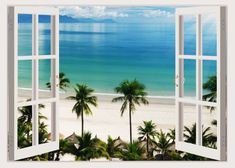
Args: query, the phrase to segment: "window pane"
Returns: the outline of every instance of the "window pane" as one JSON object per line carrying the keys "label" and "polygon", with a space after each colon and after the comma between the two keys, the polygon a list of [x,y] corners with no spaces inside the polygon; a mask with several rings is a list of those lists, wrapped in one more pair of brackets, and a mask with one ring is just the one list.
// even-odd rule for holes
{"label": "window pane", "polygon": [[214,107],[207,107],[203,106],[202,109],[202,131],[203,129],[202,142],[203,146],[216,149],[217,147],[217,109]]}
{"label": "window pane", "polygon": [[217,62],[215,61],[205,61],[204,59],[203,64],[203,80],[202,78],[203,86],[203,100],[206,101],[212,102],[216,102],[217,96],[217,65],[216,67]]}
{"label": "window pane", "polygon": [[195,99],[196,95],[196,61],[194,60],[190,60],[184,59],[184,75],[183,84],[184,90],[183,88],[184,92],[184,97],[192,98]]}
{"label": "window pane", "polygon": [[18,109],[17,118],[18,118],[17,122],[17,126],[18,132],[17,130],[18,140],[18,149],[27,147],[32,146],[32,106],[23,106],[25,107],[19,107]]}
{"label": "window pane", "polygon": [[196,106],[192,104],[189,104],[183,103],[183,118],[184,134],[184,141],[189,143],[196,144]]}
{"label": "window pane", "polygon": [[32,15],[28,14],[18,14],[18,56],[32,56]]}
{"label": "window pane", "polygon": [[50,55],[51,51],[51,20],[50,16],[46,15],[39,15],[39,55]]}
{"label": "window pane", "polygon": [[51,120],[51,116],[52,104],[50,103],[43,103],[45,104],[40,104],[39,107],[39,144],[41,144],[46,143],[51,141],[51,129],[52,131],[51,127],[52,125]]}
{"label": "window pane", "polygon": [[193,16],[189,15],[187,17],[187,15],[183,17],[184,19],[184,55],[196,55],[196,17],[192,15]]}
{"label": "window pane", "polygon": [[212,56],[216,56],[217,54],[217,41],[216,24],[216,15],[214,14],[205,14],[203,15],[202,16],[202,53],[203,55]]}
{"label": "window pane", "polygon": [[39,98],[48,98],[52,97],[52,93],[50,88],[51,82],[51,61],[50,59],[47,59],[43,60],[39,60]]}
{"label": "window pane", "polygon": [[28,60],[26,61],[18,61],[18,102],[26,101],[30,99],[32,99],[32,61]]}

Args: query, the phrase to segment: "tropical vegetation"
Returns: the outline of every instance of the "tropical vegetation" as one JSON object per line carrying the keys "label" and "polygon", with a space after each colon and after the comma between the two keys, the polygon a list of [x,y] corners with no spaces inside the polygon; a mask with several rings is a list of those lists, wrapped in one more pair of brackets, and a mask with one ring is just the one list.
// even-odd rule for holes
{"label": "tropical vegetation", "polygon": [[132,81],[126,80],[125,80],[119,84],[120,85],[115,88],[116,93],[119,93],[123,95],[118,97],[117,97],[112,100],[112,102],[119,102],[117,101],[123,102],[123,103],[120,110],[121,111],[121,115],[122,117],[124,113],[127,108],[128,108],[129,112],[129,116],[130,134],[130,143],[132,143],[132,111],[133,113],[136,109],[136,104],[138,105],[142,104],[141,103],[145,105],[149,103],[146,98],[147,92],[145,92],[145,86],[141,83],[136,80],[136,79]]}
{"label": "tropical vegetation", "polygon": [[[64,72],[60,72],[59,75],[59,88],[64,91],[66,91],[66,89],[70,87],[70,82],[69,78],[67,78]],[[46,83],[47,88],[51,89],[51,83],[49,82]]]}
{"label": "tropical vegetation", "polygon": [[95,91],[87,86],[88,85],[82,84],[76,84],[76,87],[74,88],[76,95],[74,96],[70,96],[66,98],[70,100],[75,100],[76,102],[73,107],[72,110],[72,112],[75,112],[77,116],[77,118],[81,117],[81,134],[83,137],[84,131],[84,114],[87,115],[92,115],[92,110],[91,112],[90,105],[97,107],[97,97],[92,95],[92,93]]}
{"label": "tropical vegetation", "polygon": [[[175,129],[163,130],[159,129],[156,124],[151,120],[142,122],[144,123],[137,128],[139,138],[134,140],[132,138],[131,114],[136,109],[136,105],[144,104],[148,104],[146,97],[145,86],[136,80],[130,81],[127,80],[122,82],[115,89],[116,92],[122,94],[122,95],[113,99],[113,102],[121,101],[123,103],[120,110],[122,116],[127,108],[129,113],[130,135],[130,141],[126,142],[121,139],[121,137],[113,138],[109,135],[106,142],[103,141],[96,136],[93,137],[91,133],[84,131],[84,114],[91,115],[92,113],[90,106],[97,107],[97,97],[93,95],[94,90],[83,84],[76,84],[74,89],[76,94],[73,96],[69,96],[68,99],[76,101],[73,107],[72,111],[76,113],[77,117],[81,117],[81,136],[74,133],[70,136],[65,138],[60,138],[60,146],[58,150],[25,159],[22,160],[52,160],[57,161],[61,160],[62,156],[66,154],[74,155],[74,160],[84,160],[88,161],[93,159],[102,158],[109,160],[117,159],[120,160],[210,160],[210,159],[178,151],[174,149],[175,141]],[[18,148],[22,148],[32,146],[32,106],[18,107],[19,114],[18,121]],[[46,123],[47,118],[40,112],[46,106],[41,104],[39,106],[39,143],[47,143],[50,139],[50,134],[48,131]],[[203,130],[202,141],[204,146],[212,148],[216,148],[216,143],[217,139],[210,127],[205,127]],[[196,123],[188,127],[184,127],[184,141],[190,143],[196,143]],[[214,78],[210,78],[209,80],[203,87],[213,92],[215,88],[212,83],[216,84]],[[216,99],[216,93],[211,93],[204,96],[205,100],[211,101]],[[217,122],[213,119],[212,125],[216,126]]]}

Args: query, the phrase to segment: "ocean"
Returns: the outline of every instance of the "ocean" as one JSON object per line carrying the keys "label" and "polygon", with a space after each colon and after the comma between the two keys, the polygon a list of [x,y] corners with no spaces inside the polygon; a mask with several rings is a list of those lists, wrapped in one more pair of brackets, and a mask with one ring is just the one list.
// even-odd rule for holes
{"label": "ocean", "polygon": [[[114,88],[122,81],[127,79],[130,80],[136,79],[145,85],[149,95],[158,96],[174,96],[175,92],[175,86],[174,82],[175,76],[175,22],[159,24],[153,22],[144,24],[138,23],[60,23],[60,72],[64,72],[71,82],[71,88],[68,90],[71,91],[76,83],[83,83],[94,89],[99,93],[114,93]],[[18,55],[31,55],[31,24],[27,23],[19,23],[19,44]],[[195,95],[196,88],[195,84],[196,72],[194,68],[197,64],[192,60],[185,60],[185,78],[184,82],[185,88],[185,94],[191,96]],[[19,87],[24,88],[29,88],[32,86],[31,61],[19,61]],[[50,32],[48,23],[40,23],[39,44],[39,54],[50,54]],[[46,84],[50,79],[50,61],[45,60],[39,62],[39,83],[40,89],[46,89]],[[216,74],[216,61],[203,61],[203,83],[207,80],[209,76]],[[186,52],[195,52],[195,36],[192,32],[185,35],[185,44]],[[206,33],[204,41],[215,43],[215,38],[211,33]],[[211,44],[212,47],[205,48],[206,52],[214,54],[216,46]]]}

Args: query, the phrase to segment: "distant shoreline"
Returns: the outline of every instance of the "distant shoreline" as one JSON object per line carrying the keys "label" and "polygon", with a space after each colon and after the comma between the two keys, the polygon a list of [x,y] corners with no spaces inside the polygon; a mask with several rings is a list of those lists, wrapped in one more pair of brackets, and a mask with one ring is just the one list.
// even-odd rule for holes
{"label": "distant shoreline", "polygon": [[[163,96],[147,95],[147,98],[150,103],[167,104],[174,104],[175,100],[175,97],[173,96]],[[97,96],[99,102],[100,101],[111,101],[114,97],[121,96],[121,94],[113,93],[108,93],[94,92],[93,95]],[[21,94],[20,97],[25,97],[29,96],[31,89],[27,88],[19,88],[20,94]],[[60,92],[60,99],[66,99],[66,97],[70,96],[75,94],[76,93],[69,91],[71,92]],[[39,90],[40,94],[48,94],[49,90]]]}

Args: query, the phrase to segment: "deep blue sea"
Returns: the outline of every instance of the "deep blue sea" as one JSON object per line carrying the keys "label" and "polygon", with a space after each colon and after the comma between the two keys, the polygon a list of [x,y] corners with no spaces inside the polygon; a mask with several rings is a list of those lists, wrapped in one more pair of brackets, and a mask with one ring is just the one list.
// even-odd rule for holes
{"label": "deep blue sea", "polygon": [[[151,95],[160,96],[173,96],[175,88],[174,82],[175,74],[175,22],[161,24],[151,23],[142,24],[140,23],[60,23],[60,71],[65,73],[67,77],[71,80],[72,86],[76,83],[84,83],[95,89],[96,92],[107,93],[114,93],[114,89],[122,80],[127,79],[131,80],[136,79],[145,84],[147,92]],[[31,24],[27,23],[19,23],[19,55],[31,55]],[[195,94],[195,69],[196,63],[192,60],[185,60],[185,93],[191,96]],[[50,54],[50,33],[48,23],[41,23],[39,26],[40,30],[39,37],[39,54]],[[30,71],[32,70],[30,61],[19,61],[19,86],[24,88],[31,87],[32,77]],[[39,63],[39,73],[40,89],[46,89],[45,83],[50,80],[50,62],[44,60]],[[204,33],[203,40],[205,45],[204,50],[204,55],[215,55],[216,42],[215,41],[215,36],[210,30]],[[194,31],[190,30],[185,29],[185,54],[194,54],[196,41]],[[203,61],[203,81],[205,82],[209,76],[216,74],[216,62]],[[189,23],[189,28],[194,23]]]}

